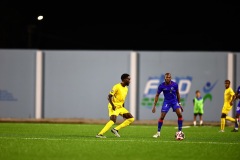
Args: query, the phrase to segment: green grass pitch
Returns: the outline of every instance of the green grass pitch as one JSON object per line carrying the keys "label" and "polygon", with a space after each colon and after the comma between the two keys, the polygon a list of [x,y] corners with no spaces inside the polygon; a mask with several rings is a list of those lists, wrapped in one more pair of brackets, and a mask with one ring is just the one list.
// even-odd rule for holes
{"label": "green grass pitch", "polygon": [[173,138],[177,129],[173,126],[163,126],[162,128],[161,137],[157,139],[152,138],[152,135],[156,133],[157,126],[145,125],[132,125],[122,129],[119,132],[121,136],[120,138],[115,137],[109,130],[105,135],[108,137],[105,139],[99,139],[94,136],[101,130],[104,125],[78,124],[58,124],[36,123],[0,123],[0,160],[51,160],[55,159],[66,160],[104,160],[108,159],[119,160],[129,160],[133,159],[140,160],[171,160],[176,159],[193,160],[218,160],[225,159],[234,160],[240,158],[240,132],[231,132],[232,127],[226,127],[225,132],[223,133],[219,133],[219,127],[213,126],[191,127],[182,129],[186,137],[183,141],[177,141]]}

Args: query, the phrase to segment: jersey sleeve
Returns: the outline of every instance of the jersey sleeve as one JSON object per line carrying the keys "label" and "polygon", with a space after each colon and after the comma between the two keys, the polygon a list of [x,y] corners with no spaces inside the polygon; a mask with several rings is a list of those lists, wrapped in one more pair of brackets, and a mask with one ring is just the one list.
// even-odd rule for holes
{"label": "jersey sleeve", "polygon": [[115,85],[111,88],[113,89],[109,92],[109,94],[114,95],[115,95],[115,94],[117,91],[118,90],[117,85]]}
{"label": "jersey sleeve", "polygon": [[162,89],[161,85],[158,86],[157,94],[160,94],[162,92],[163,88]]}

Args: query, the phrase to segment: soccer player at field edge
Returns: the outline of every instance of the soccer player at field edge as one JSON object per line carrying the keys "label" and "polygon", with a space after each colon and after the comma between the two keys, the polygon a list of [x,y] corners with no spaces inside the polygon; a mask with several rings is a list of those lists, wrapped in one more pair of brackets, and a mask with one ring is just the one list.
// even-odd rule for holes
{"label": "soccer player at field edge", "polygon": [[110,119],[103,129],[95,136],[98,138],[106,138],[104,135],[104,133],[108,131],[116,122],[117,116],[122,115],[125,120],[125,121],[121,123],[121,124],[111,130],[112,133],[116,135],[114,136],[120,137],[119,133],[118,132],[120,129],[125,127],[131,124],[134,120],[134,118],[130,112],[124,107],[124,103],[128,92],[128,87],[130,83],[130,75],[126,73],[125,73],[121,75],[121,78],[122,82],[114,85],[108,96],[108,102],[109,100],[108,107],[109,115]]}
{"label": "soccer player at field edge", "polygon": [[194,118],[193,125],[196,126],[196,122],[197,116],[199,116],[200,122],[200,126],[203,125],[203,121],[202,116],[204,114],[204,110],[203,106],[204,108],[203,98],[201,96],[201,92],[198,90],[195,92],[196,96],[193,100],[193,106],[194,106],[193,110],[194,114]]}
{"label": "soccer player at field edge", "polygon": [[222,108],[221,121],[221,130],[218,132],[224,132],[225,126],[225,121],[228,120],[232,122],[235,122],[235,119],[229,116],[227,116],[229,112],[232,108],[232,106],[234,98],[235,93],[234,92],[230,86],[230,80],[225,80],[225,84],[224,99],[224,103]]}
{"label": "soccer player at field edge", "polygon": [[154,103],[152,110],[152,114],[156,112],[156,104],[157,104],[160,93],[163,92],[164,97],[164,101],[161,109],[161,113],[160,117],[158,121],[158,129],[157,133],[152,137],[156,138],[160,137],[160,133],[162,125],[163,125],[163,121],[170,108],[177,114],[178,118],[178,131],[182,131],[183,118],[182,117],[183,108],[181,107],[179,90],[178,88],[178,84],[172,81],[171,80],[171,74],[169,73],[165,73],[165,82],[161,83],[158,87],[158,88],[157,92],[155,96]]}
{"label": "soccer player at field edge", "polygon": [[[234,132],[238,132],[240,117],[240,102],[239,100],[238,106],[236,108],[236,114],[235,119],[236,117],[235,122],[235,128],[231,131]],[[238,97],[240,100],[240,86],[238,86],[238,88],[236,92],[235,93],[233,100],[231,101],[231,105],[233,105],[233,103]]]}

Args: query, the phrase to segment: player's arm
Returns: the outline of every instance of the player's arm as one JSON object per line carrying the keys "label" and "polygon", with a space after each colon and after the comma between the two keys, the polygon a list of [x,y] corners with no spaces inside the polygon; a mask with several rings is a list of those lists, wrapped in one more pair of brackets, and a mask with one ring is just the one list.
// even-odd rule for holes
{"label": "player's arm", "polygon": [[160,93],[161,93],[163,89],[162,89],[161,85],[159,85],[154,99],[154,104],[152,108],[152,113],[155,113],[156,109],[156,105],[158,101]]}
{"label": "player's arm", "polygon": [[112,105],[112,109],[115,110],[116,107],[114,105],[112,101],[112,99],[113,95],[109,94],[108,96],[108,100],[111,105]]}
{"label": "player's arm", "polygon": [[234,101],[238,98],[238,93],[236,92],[232,97],[232,99],[230,103],[231,107],[232,106]]}
{"label": "player's arm", "polygon": [[232,99],[230,103],[231,107],[232,106],[234,101],[236,100],[237,96],[237,92],[235,93],[232,91],[230,94],[232,95]]}
{"label": "player's arm", "polygon": [[182,113],[183,111],[183,109],[180,102],[180,94],[178,88],[177,90],[177,97],[178,103],[180,106]]}
{"label": "player's arm", "polygon": [[239,93],[236,97],[240,99],[240,95]]}
{"label": "player's arm", "polygon": [[156,109],[156,105],[158,101],[160,93],[157,92],[154,99],[154,104],[152,109],[152,113],[155,113]]}

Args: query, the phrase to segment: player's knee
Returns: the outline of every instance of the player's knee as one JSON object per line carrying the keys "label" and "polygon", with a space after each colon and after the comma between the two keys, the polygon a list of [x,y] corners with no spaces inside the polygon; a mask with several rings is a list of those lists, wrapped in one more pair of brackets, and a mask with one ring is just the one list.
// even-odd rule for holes
{"label": "player's knee", "polygon": [[112,116],[111,118],[110,116],[110,120],[112,120],[115,124],[116,122],[116,117]]}
{"label": "player's knee", "polygon": [[222,114],[221,117],[222,118],[226,118],[226,114]]}
{"label": "player's knee", "polygon": [[180,113],[177,114],[178,118],[182,118],[182,114]]}
{"label": "player's knee", "polygon": [[182,117],[182,115],[178,115],[178,118],[181,119]]}

